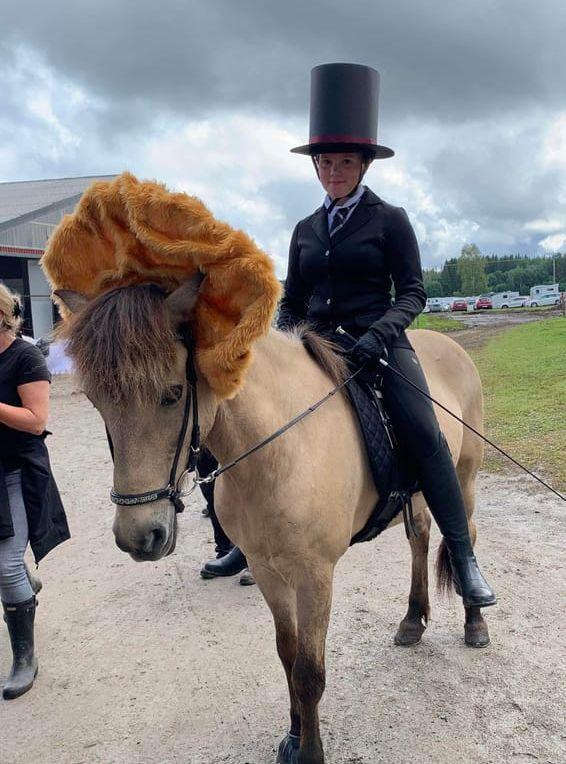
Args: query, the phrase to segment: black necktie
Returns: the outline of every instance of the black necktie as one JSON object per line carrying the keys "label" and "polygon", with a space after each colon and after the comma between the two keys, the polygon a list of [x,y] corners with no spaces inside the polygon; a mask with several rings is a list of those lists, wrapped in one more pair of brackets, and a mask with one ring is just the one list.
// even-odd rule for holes
{"label": "black necktie", "polygon": [[329,232],[331,237],[335,231],[344,224],[349,212],[349,207],[337,207],[333,218]]}

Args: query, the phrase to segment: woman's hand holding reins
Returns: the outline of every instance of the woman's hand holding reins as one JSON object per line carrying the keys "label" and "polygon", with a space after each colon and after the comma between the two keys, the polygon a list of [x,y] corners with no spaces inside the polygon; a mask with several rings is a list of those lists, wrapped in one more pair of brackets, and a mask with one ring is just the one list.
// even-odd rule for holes
{"label": "woman's hand holding reins", "polygon": [[354,363],[361,367],[366,366],[368,367],[377,365],[380,359],[386,352],[385,344],[373,325],[358,340],[354,346],[350,349],[348,354]]}

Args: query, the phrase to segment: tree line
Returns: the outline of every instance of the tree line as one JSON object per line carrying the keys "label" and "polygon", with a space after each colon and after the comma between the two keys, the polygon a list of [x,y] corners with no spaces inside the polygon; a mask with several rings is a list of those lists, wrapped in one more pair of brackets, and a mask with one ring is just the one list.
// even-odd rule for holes
{"label": "tree line", "polygon": [[483,255],[475,244],[467,244],[462,248],[460,256],[446,260],[441,270],[423,269],[425,291],[429,297],[473,296],[489,292],[515,291],[528,296],[531,287],[538,284],[560,283],[560,291],[566,291],[566,253],[557,253],[551,256],[531,257],[524,255]]}

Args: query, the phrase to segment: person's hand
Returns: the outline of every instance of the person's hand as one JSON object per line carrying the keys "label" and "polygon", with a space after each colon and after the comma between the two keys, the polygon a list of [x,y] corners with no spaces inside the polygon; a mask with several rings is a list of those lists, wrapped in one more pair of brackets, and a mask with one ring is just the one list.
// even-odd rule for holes
{"label": "person's hand", "polygon": [[363,334],[353,347],[349,350],[349,355],[353,362],[360,367],[367,366],[376,366],[379,360],[385,354],[385,345],[382,339],[371,327],[365,334]]}

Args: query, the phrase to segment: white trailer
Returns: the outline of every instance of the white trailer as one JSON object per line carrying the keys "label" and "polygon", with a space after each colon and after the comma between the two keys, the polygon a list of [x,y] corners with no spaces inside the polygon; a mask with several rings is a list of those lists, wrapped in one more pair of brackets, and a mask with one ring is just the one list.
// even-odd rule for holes
{"label": "white trailer", "polygon": [[534,300],[551,295],[555,295],[557,300],[560,296],[559,287],[558,283],[550,285],[536,285],[530,288],[530,295],[531,301]]}
{"label": "white trailer", "polygon": [[509,292],[496,293],[491,296],[492,306],[495,309],[518,307],[519,292],[515,291],[507,291]]}

